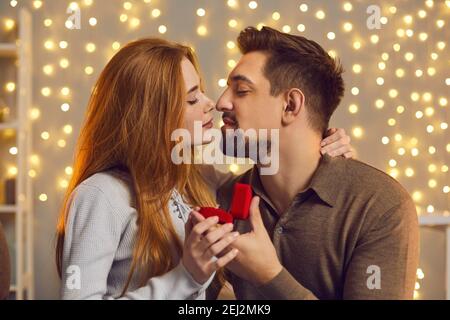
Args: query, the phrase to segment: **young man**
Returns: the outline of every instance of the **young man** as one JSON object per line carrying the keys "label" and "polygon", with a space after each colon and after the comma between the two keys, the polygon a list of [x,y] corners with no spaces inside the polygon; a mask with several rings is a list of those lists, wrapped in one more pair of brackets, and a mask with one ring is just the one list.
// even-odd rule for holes
{"label": "young man", "polygon": [[[320,144],[331,117],[345,92],[341,66],[316,43],[303,37],[285,34],[264,26],[261,31],[250,27],[241,32],[238,43],[243,56],[229,76],[228,87],[219,100],[216,108],[223,112],[224,138],[226,142],[226,129],[279,129],[279,171],[273,175],[261,175],[261,164],[225,184],[218,192],[218,201],[223,209],[229,209],[234,183],[250,183],[257,198],[253,198],[249,221],[236,221],[235,228],[242,233],[232,246],[239,250],[237,258],[227,267],[235,294],[238,299],[412,299],[418,258],[418,222],[414,203],[399,183],[384,173],[359,161],[339,157],[333,158],[326,154],[321,157]],[[207,296],[213,298],[218,294],[212,288]]]}

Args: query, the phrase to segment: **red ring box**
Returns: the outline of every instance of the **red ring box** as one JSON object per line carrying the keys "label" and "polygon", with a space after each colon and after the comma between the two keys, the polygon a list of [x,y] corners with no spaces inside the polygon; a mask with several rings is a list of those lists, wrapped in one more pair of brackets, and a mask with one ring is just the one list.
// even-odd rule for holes
{"label": "red ring box", "polygon": [[236,183],[234,187],[233,197],[231,205],[230,212],[226,212],[222,209],[210,207],[204,207],[200,209],[200,213],[206,218],[213,216],[219,216],[219,223],[223,224],[226,223],[233,223],[233,220],[236,219],[244,220],[248,219],[250,206],[252,197],[252,190],[250,185],[240,183]]}

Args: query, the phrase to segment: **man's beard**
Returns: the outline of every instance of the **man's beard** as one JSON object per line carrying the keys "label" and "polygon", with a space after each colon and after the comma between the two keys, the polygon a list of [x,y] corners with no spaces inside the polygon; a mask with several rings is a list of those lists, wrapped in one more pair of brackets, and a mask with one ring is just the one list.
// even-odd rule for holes
{"label": "man's beard", "polygon": [[[249,158],[254,161],[258,162],[260,154],[259,150],[262,148],[264,150],[270,150],[271,144],[269,139],[260,140],[259,133],[256,129],[243,130],[239,125],[239,123],[232,112],[224,112],[223,117],[225,125],[221,127],[222,135],[222,140],[220,144],[222,153],[227,156],[238,158]],[[251,136],[250,131],[254,131],[256,135]]]}

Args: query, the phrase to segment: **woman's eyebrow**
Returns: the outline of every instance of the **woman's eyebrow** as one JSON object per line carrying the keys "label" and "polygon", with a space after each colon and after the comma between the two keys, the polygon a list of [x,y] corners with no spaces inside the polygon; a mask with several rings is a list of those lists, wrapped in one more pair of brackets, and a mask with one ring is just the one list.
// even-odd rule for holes
{"label": "woman's eyebrow", "polygon": [[193,92],[199,89],[199,87],[200,86],[196,85],[193,87],[187,92],[188,94]]}

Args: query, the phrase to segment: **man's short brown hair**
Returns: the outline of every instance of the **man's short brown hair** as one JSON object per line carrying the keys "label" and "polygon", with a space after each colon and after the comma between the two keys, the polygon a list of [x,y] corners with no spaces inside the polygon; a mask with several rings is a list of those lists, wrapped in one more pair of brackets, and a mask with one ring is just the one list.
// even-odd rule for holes
{"label": "man's short brown hair", "polygon": [[268,27],[264,27],[260,30],[253,27],[249,27],[241,31],[237,41],[242,55],[254,51],[261,51],[267,54],[268,58],[263,71],[271,86],[271,95],[275,96],[291,88],[299,88],[304,92],[307,106],[310,116],[309,122],[313,128],[323,134],[327,129],[331,116],[339,104],[344,93],[344,82],[342,77],[343,69],[340,63],[334,59],[317,43],[304,37],[283,33]]}

